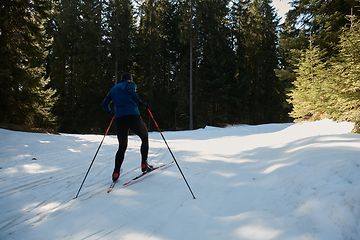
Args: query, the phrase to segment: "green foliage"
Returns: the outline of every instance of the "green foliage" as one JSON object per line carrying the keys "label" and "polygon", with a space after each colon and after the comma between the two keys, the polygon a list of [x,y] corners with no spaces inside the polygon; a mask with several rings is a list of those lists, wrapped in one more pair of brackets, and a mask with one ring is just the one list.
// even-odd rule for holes
{"label": "green foliage", "polygon": [[315,120],[326,117],[338,121],[350,121],[356,123],[353,132],[359,132],[359,118],[360,114],[359,110],[360,104],[360,32],[359,23],[354,15],[349,15],[351,24],[343,28],[340,37],[339,43],[336,47],[337,54],[330,58],[326,57],[326,52],[318,47],[314,47],[311,40],[309,48],[303,51],[296,70],[297,77],[294,83],[295,88],[291,92],[289,101],[293,104],[293,112],[290,114],[299,121],[304,120]]}
{"label": "green foliage", "polygon": [[353,131],[355,132],[359,132],[360,111],[360,25],[358,19],[353,15],[348,16],[351,23],[344,27],[341,35],[340,36],[340,42],[338,48],[339,53],[332,66],[332,76],[334,89],[336,89],[336,101],[333,108],[337,110],[332,114],[331,118],[341,121],[351,121],[357,123]]}
{"label": "green foliage", "polygon": [[265,1],[255,0],[255,1],[243,3],[242,11],[245,11],[241,19],[239,29],[242,33],[241,42],[238,55],[241,60],[241,72],[239,72],[241,79],[246,82],[248,93],[246,106],[246,110],[248,118],[248,122],[253,123],[259,123],[283,121],[287,120],[286,108],[284,107],[285,99],[284,85],[275,74],[274,70],[278,68],[277,31],[278,21],[274,13],[274,8],[270,5],[271,1]]}
{"label": "green foliage", "polygon": [[322,117],[323,114],[326,114],[328,106],[328,94],[329,90],[327,89],[328,71],[327,72],[328,66],[324,59],[326,52],[321,50],[317,47],[312,45],[312,41],[310,41],[310,48],[301,52],[301,56],[295,72],[297,73],[296,81],[294,81],[294,88],[290,94],[290,102],[293,106],[293,110],[290,115],[298,120],[298,121],[310,119],[317,120]]}
{"label": "green foliage", "polygon": [[234,80],[236,62],[235,59],[235,53],[232,49],[232,44],[230,40],[231,32],[229,28],[229,21],[225,18],[229,13],[228,5],[230,1],[202,1],[197,3],[197,41],[196,48],[200,48],[200,53],[198,57],[198,74],[202,77],[197,80],[195,93],[198,97],[196,103],[197,124],[202,125],[221,125],[232,121],[232,117],[229,111],[232,105],[233,97],[230,93]]}
{"label": "green foliage", "polygon": [[286,85],[290,104],[294,107],[290,115],[298,121],[305,120],[317,120],[325,117],[338,121],[351,121],[356,123],[353,132],[359,132],[359,106],[360,102],[359,87],[359,27],[355,16],[358,12],[358,8],[354,7],[359,2],[354,0],[334,1],[308,1],[294,1],[292,4],[294,8],[288,12],[280,37],[280,59],[283,67],[276,73]]}
{"label": "green foliage", "polygon": [[[166,129],[187,129],[189,121],[189,107],[190,47],[192,45],[194,128],[210,125],[221,126],[228,124],[280,122],[289,121],[288,114],[297,120],[314,120],[326,117],[339,121],[352,121],[356,123],[355,132],[359,132],[360,79],[359,74],[359,37],[358,8],[354,8],[358,1],[353,0],[331,1],[312,0],[294,1],[280,32],[279,25],[271,0],[191,0],[147,0],[138,2],[129,0],[52,0],[14,1],[4,0],[0,8],[0,80],[0,122],[49,127],[55,122],[62,132],[103,132],[108,124],[109,118],[101,108],[101,102],[112,86],[118,83],[123,72],[132,72],[142,101],[149,103],[160,126]],[[142,114],[150,130],[154,129],[148,114]],[[291,98],[286,101],[286,94]]]}
{"label": "green foliage", "polygon": [[52,96],[55,92],[50,89],[46,89],[48,81],[45,76],[45,61],[47,54],[47,49],[52,40],[47,38],[45,27],[51,8],[51,1],[36,0],[32,1],[21,0],[17,1],[10,1],[6,0],[1,2],[0,7],[0,96],[0,122],[7,123],[21,124],[39,127],[50,127],[52,118],[49,112],[49,108],[53,103]]}
{"label": "green foliage", "polygon": [[[157,117],[160,125],[172,126],[169,128],[177,128],[171,120],[174,115],[174,103],[171,99],[171,93],[175,95],[176,88],[174,79],[177,66],[176,52],[178,51],[179,43],[177,36],[177,24],[179,15],[174,12],[174,5],[167,1],[160,0],[158,1],[151,0],[143,2],[139,9],[139,20],[138,33],[135,39],[135,50],[136,54],[133,69],[136,77],[135,81],[138,87],[138,93],[140,98],[151,105],[152,110]],[[151,120],[148,115],[144,115],[145,121],[149,123],[149,129],[152,130]]]}
{"label": "green foliage", "polygon": [[131,2],[130,0],[110,0],[106,9],[105,14],[106,30],[105,35],[107,39],[107,46],[110,56],[110,57],[106,59],[107,63],[106,69],[109,74],[105,77],[109,79],[114,78],[114,84],[116,85],[121,79],[121,74],[120,77],[118,73],[129,72],[133,64],[134,52],[134,44],[135,30],[134,20]]}
{"label": "green foliage", "polygon": [[[51,46],[39,44],[42,56],[28,52],[36,60],[40,71],[31,70],[30,75],[36,78],[42,77],[38,84],[29,87],[31,93],[42,97],[42,101],[34,103],[44,116],[52,104],[51,97],[54,92],[46,84],[56,91],[56,102],[51,109],[61,132],[102,132],[107,125],[109,118],[101,108],[101,102],[112,86],[118,83],[123,72],[132,72],[139,96],[145,102],[149,103],[159,124],[167,129],[187,129],[189,121],[190,35],[192,45],[194,128],[203,127],[207,125],[223,126],[227,124],[287,121],[287,113],[284,88],[286,84],[277,77],[274,70],[279,69],[277,42],[277,32],[278,22],[270,0],[248,0],[242,1],[218,0],[214,1],[156,0],[135,1],[127,0],[53,0],[51,14],[40,25],[46,23],[46,36],[44,31],[39,36],[42,40],[53,39]],[[21,89],[24,93],[23,86],[19,88],[16,82],[6,81],[2,84],[2,90],[6,95],[11,88],[14,94]],[[154,129],[148,114],[142,114],[150,130]],[[9,109],[1,113],[1,118],[7,118]],[[6,102],[13,98],[5,98],[0,104],[10,106]],[[8,53],[7,59],[16,58],[16,54]],[[1,74],[6,74],[10,71],[0,67]],[[18,68],[14,72],[19,75],[23,70]],[[14,105],[13,109],[25,110]],[[32,1],[31,3],[44,3],[41,1]],[[30,84],[32,80],[26,80],[26,84]],[[190,22],[190,11],[193,17]]]}
{"label": "green foliage", "polygon": [[[52,86],[57,89],[59,99],[53,109],[54,114],[58,116],[59,130],[65,132],[102,132],[108,120],[101,107],[101,102],[109,90],[117,80],[115,73],[119,70],[128,71],[131,64],[131,51],[132,21],[131,6],[129,1],[110,1],[107,6],[101,1],[91,1],[64,0],[57,1],[56,10],[52,17],[53,23],[52,33],[54,37],[50,60],[51,82]],[[119,28],[120,22],[128,24],[126,28]]]}
{"label": "green foliage", "polygon": [[351,9],[356,5],[357,0],[326,1],[322,0],[304,0],[302,1],[293,1],[292,3],[293,9],[288,12],[286,17],[287,25],[292,26],[295,31],[298,35],[304,32],[306,36],[318,36],[312,40],[314,40],[314,44],[327,51],[328,55],[336,53],[333,48],[339,41],[338,37],[341,31],[341,28],[347,23],[345,16],[350,14]]}

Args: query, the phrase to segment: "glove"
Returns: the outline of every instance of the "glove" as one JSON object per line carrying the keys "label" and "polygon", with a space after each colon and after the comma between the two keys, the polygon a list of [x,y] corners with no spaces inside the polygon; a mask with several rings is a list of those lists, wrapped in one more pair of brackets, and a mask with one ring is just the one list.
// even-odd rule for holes
{"label": "glove", "polygon": [[144,109],[149,109],[150,108],[148,104],[146,103],[144,103],[140,101],[139,103],[138,101],[139,106],[143,108]]}
{"label": "glove", "polygon": [[106,113],[110,115],[110,116],[114,116],[115,114],[113,110],[112,110],[109,112]]}

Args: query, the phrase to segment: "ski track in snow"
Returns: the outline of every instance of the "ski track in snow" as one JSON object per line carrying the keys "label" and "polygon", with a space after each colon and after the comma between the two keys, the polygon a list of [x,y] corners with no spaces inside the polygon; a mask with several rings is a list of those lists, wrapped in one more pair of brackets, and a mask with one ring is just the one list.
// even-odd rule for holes
{"label": "ski track in snow", "polygon": [[[121,185],[140,173],[140,140],[135,136],[130,136],[121,177],[111,193],[105,193],[111,182],[114,158],[118,146],[116,136],[107,136],[77,199],[73,200],[103,136],[66,134],[56,135],[17,132],[0,129],[0,239],[162,239],[234,239],[255,240],[259,239],[294,240],[356,240],[360,239],[360,135],[348,134],[352,127],[352,123],[335,123],[328,120],[313,123],[293,124],[268,124],[256,126],[241,125],[224,128],[207,127],[199,130],[178,132],[164,132],[165,136],[196,197],[193,199],[175,164],[125,188]],[[150,141],[149,162],[156,166],[173,160],[158,132],[149,133]]]}

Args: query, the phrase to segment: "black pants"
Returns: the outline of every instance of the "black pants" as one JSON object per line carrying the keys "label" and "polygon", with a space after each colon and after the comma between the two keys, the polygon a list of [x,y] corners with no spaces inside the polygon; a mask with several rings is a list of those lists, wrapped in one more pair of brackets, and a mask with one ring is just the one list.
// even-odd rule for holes
{"label": "black pants", "polygon": [[139,136],[142,142],[140,150],[142,159],[142,164],[145,164],[147,161],[149,147],[148,138],[148,132],[145,124],[140,116],[141,115],[128,115],[126,116],[120,117],[116,119],[117,135],[119,146],[115,159],[115,166],[114,171],[119,171],[123,162],[126,149],[127,149],[129,129],[134,133]]}

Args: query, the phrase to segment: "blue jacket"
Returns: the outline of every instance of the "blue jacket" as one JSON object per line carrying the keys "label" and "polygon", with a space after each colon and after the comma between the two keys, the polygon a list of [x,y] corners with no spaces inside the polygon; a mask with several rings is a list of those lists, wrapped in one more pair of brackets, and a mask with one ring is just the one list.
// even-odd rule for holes
{"label": "blue jacket", "polygon": [[139,110],[136,104],[141,101],[136,92],[136,84],[133,82],[129,82],[124,80],[112,88],[105,98],[102,104],[103,109],[109,114],[111,113],[110,103],[113,102],[115,106],[115,118],[128,115],[140,114]]}

